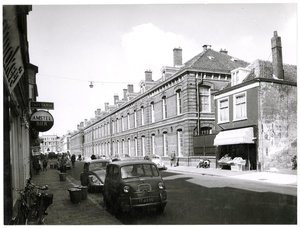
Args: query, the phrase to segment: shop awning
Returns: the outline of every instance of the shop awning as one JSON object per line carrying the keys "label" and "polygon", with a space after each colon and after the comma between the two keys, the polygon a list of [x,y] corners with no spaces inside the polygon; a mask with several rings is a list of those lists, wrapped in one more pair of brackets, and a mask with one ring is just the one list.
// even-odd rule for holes
{"label": "shop awning", "polygon": [[224,145],[245,144],[254,144],[253,137],[254,137],[253,132],[253,127],[247,127],[249,128],[244,128],[232,130],[223,131],[217,134],[214,140],[214,144],[215,146]]}

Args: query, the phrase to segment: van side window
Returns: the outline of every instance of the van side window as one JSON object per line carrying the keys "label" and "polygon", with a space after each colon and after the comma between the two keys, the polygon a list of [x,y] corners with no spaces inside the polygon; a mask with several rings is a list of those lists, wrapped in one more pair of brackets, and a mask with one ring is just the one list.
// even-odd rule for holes
{"label": "van side window", "polygon": [[113,172],[112,179],[114,180],[118,180],[119,176],[119,168],[116,166],[113,167]]}

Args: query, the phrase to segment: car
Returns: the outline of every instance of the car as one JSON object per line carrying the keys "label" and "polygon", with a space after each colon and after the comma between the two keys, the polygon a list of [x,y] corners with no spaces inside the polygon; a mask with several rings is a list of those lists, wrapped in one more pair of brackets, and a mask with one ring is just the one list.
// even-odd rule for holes
{"label": "car", "polygon": [[88,192],[101,192],[103,187],[106,171],[106,167],[110,162],[110,160],[97,159],[95,160],[84,161],[83,171],[80,175],[80,179],[82,187],[83,186],[87,186],[88,190]]}
{"label": "car", "polygon": [[159,170],[167,170],[167,167],[166,167],[164,162],[160,156],[159,155],[155,155],[155,154],[153,155],[146,155],[144,158],[144,159],[149,160],[155,163],[157,166]]}
{"label": "car", "polygon": [[165,183],[161,176],[156,164],[148,160],[125,160],[121,161],[115,161],[108,164],[106,168],[106,174],[103,189],[103,200],[105,205],[113,214],[117,215],[121,213],[129,213],[134,209],[139,208],[150,207],[155,208],[158,213],[163,213],[167,202],[167,192]]}
{"label": "car", "polygon": [[121,154],[117,154],[113,156],[112,155],[112,159],[111,157],[112,161],[130,160],[131,160],[131,157],[127,154],[119,155]]}

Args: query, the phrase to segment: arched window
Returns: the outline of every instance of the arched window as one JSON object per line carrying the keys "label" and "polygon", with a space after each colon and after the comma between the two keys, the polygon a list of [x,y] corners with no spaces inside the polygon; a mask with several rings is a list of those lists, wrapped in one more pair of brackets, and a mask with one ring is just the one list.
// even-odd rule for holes
{"label": "arched window", "polygon": [[177,111],[177,115],[183,114],[182,113],[182,106],[181,95],[181,91],[180,89],[176,91],[176,97]]}

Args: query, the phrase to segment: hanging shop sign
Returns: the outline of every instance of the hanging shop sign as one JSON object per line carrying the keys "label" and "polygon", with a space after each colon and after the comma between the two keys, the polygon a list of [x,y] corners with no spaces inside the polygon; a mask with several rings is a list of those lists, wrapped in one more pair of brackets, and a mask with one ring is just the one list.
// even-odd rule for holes
{"label": "hanging shop sign", "polygon": [[50,130],[54,124],[54,119],[52,115],[48,112],[43,110],[39,110],[39,111],[33,113],[30,119],[30,123],[31,127],[37,131],[42,132],[44,132]]}
{"label": "hanging shop sign", "polygon": [[52,102],[30,102],[31,109],[41,109],[54,110],[54,103]]}

